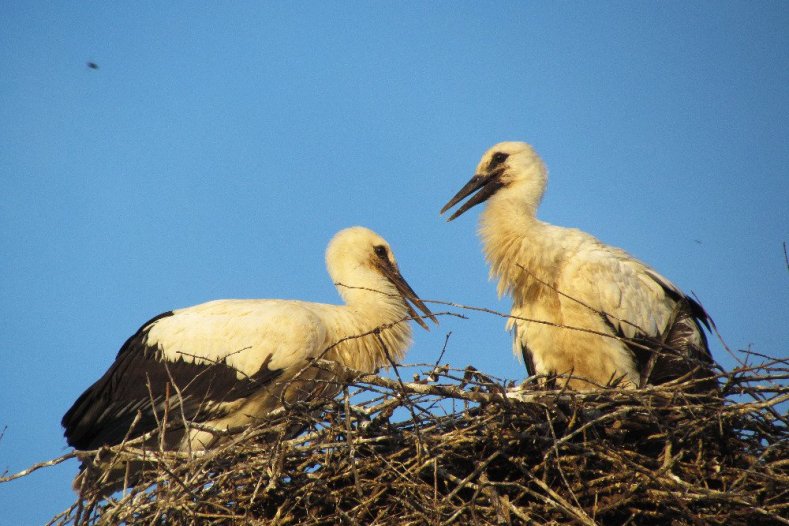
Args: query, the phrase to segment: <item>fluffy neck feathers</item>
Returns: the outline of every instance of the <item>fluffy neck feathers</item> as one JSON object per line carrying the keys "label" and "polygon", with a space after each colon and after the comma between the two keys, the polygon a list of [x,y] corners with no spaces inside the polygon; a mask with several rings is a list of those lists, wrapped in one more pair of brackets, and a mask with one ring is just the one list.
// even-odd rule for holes
{"label": "fluffy neck feathers", "polygon": [[[491,200],[480,217],[480,236],[483,242],[485,256],[490,265],[490,276],[499,279],[497,292],[500,296],[510,292],[514,289],[525,290],[531,285],[542,281],[554,286],[559,272],[562,252],[559,248],[561,244],[549,241],[559,235],[561,228],[539,221],[534,215],[539,202],[519,196],[509,196],[503,195]],[[512,298],[516,304],[520,301],[517,294]]]}
{"label": "fluffy neck feathers", "polygon": [[[347,304],[332,309],[337,327],[343,327],[341,338],[347,338],[330,350],[327,354],[327,359],[335,359],[348,367],[372,373],[377,368],[389,366],[390,360],[397,362],[403,358],[411,340],[411,329],[408,321],[404,321],[409,315],[405,301],[390,282],[380,276],[377,280],[364,280],[364,284],[339,282],[337,288]],[[326,342],[330,345],[338,342]]]}

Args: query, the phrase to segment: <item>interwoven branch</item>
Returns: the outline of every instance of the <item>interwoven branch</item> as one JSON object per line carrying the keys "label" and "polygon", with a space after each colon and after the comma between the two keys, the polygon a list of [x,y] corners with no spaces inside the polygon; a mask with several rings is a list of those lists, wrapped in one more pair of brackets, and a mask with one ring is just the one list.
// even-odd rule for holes
{"label": "interwoven branch", "polygon": [[[262,426],[230,434],[224,446],[202,453],[145,451],[129,442],[115,452],[119,462],[147,459],[144,482],[107,500],[87,493],[74,506],[54,519],[52,524],[518,524],[530,521],[547,524],[789,524],[789,434],[785,415],[789,389],[785,382],[789,369],[783,361],[769,361],[762,365],[739,368],[721,377],[724,397],[687,394],[681,385],[655,386],[640,390],[611,389],[584,393],[539,390],[530,383],[515,388],[472,368],[458,369],[432,364],[415,368],[413,382],[338,370],[338,378],[354,378],[342,397],[321,407],[294,406],[273,416]],[[281,430],[307,429],[294,438]]]}

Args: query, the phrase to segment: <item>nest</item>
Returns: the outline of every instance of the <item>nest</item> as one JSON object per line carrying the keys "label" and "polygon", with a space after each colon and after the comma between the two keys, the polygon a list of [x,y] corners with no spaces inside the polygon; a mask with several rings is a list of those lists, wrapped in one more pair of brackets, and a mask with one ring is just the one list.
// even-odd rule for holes
{"label": "nest", "polygon": [[[720,376],[721,394],[691,396],[682,384],[631,390],[610,389],[588,393],[542,390],[532,383],[515,387],[472,369],[426,366],[410,370],[400,367],[394,379],[358,374],[338,398],[320,407],[292,407],[260,427],[251,428],[229,438],[224,446],[199,454],[139,450],[129,443],[102,452],[124,460],[144,460],[147,466],[140,484],[106,499],[98,487],[84,493],[72,507],[53,519],[52,524],[321,524],[549,524],[730,525],[789,524],[789,439],[787,415],[789,363],[771,359],[757,366],[744,366]],[[293,437],[295,426],[303,431]]]}

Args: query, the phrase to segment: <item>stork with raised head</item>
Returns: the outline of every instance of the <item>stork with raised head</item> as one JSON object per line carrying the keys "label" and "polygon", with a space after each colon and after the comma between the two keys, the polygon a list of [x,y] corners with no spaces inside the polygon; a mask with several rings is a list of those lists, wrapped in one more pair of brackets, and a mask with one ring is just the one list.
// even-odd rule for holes
{"label": "stork with raised head", "polygon": [[498,294],[511,294],[513,305],[508,327],[514,331],[513,351],[523,358],[529,373],[563,377],[569,387],[587,389],[615,384],[631,387],[662,383],[684,377],[709,378],[712,359],[701,323],[709,329],[709,319],[702,307],[659,273],[619,248],[612,247],[577,229],[555,226],[536,219],[536,213],[547,185],[547,170],[542,160],[530,145],[522,142],[501,142],[484,153],[473,178],[440,210],[442,214],[470,196],[447,220],[452,220],[476,205],[488,202],[480,218],[480,234],[492,277],[498,278]]}
{"label": "stork with raised head", "polygon": [[220,300],[162,313],[147,322],[123,344],[111,368],[79,397],[62,419],[68,444],[79,450],[91,450],[138,437],[159,428],[169,411],[167,432],[155,442],[171,450],[202,450],[217,444],[220,431],[257,422],[282,404],[337,395],[343,382],[318,365],[309,366],[315,357],[368,373],[403,358],[412,338],[408,319],[428,327],[414,307],[434,322],[438,322],[401,275],[390,245],[376,233],[364,227],[353,227],[338,232],[326,248],[326,267],[345,304],[335,305],[276,299]]}

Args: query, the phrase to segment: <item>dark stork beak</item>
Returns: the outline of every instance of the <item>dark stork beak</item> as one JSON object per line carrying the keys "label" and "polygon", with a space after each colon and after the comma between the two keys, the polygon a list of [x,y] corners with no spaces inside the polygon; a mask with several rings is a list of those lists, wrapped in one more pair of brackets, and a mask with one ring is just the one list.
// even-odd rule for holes
{"label": "dark stork beak", "polygon": [[501,174],[505,171],[501,168],[490,173],[480,174],[475,174],[447,204],[441,209],[440,214],[442,214],[473,193],[477,192],[446,220],[451,221],[476,205],[484,202],[497,192],[503,185],[500,179]]}
{"label": "dark stork beak", "polygon": [[409,314],[420,326],[429,331],[429,327],[418,313],[413,309],[412,304],[431,320],[436,324],[439,324],[436,318],[401,275],[398,269],[393,264],[384,264],[380,266],[382,272],[394,285],[405,301]]}

